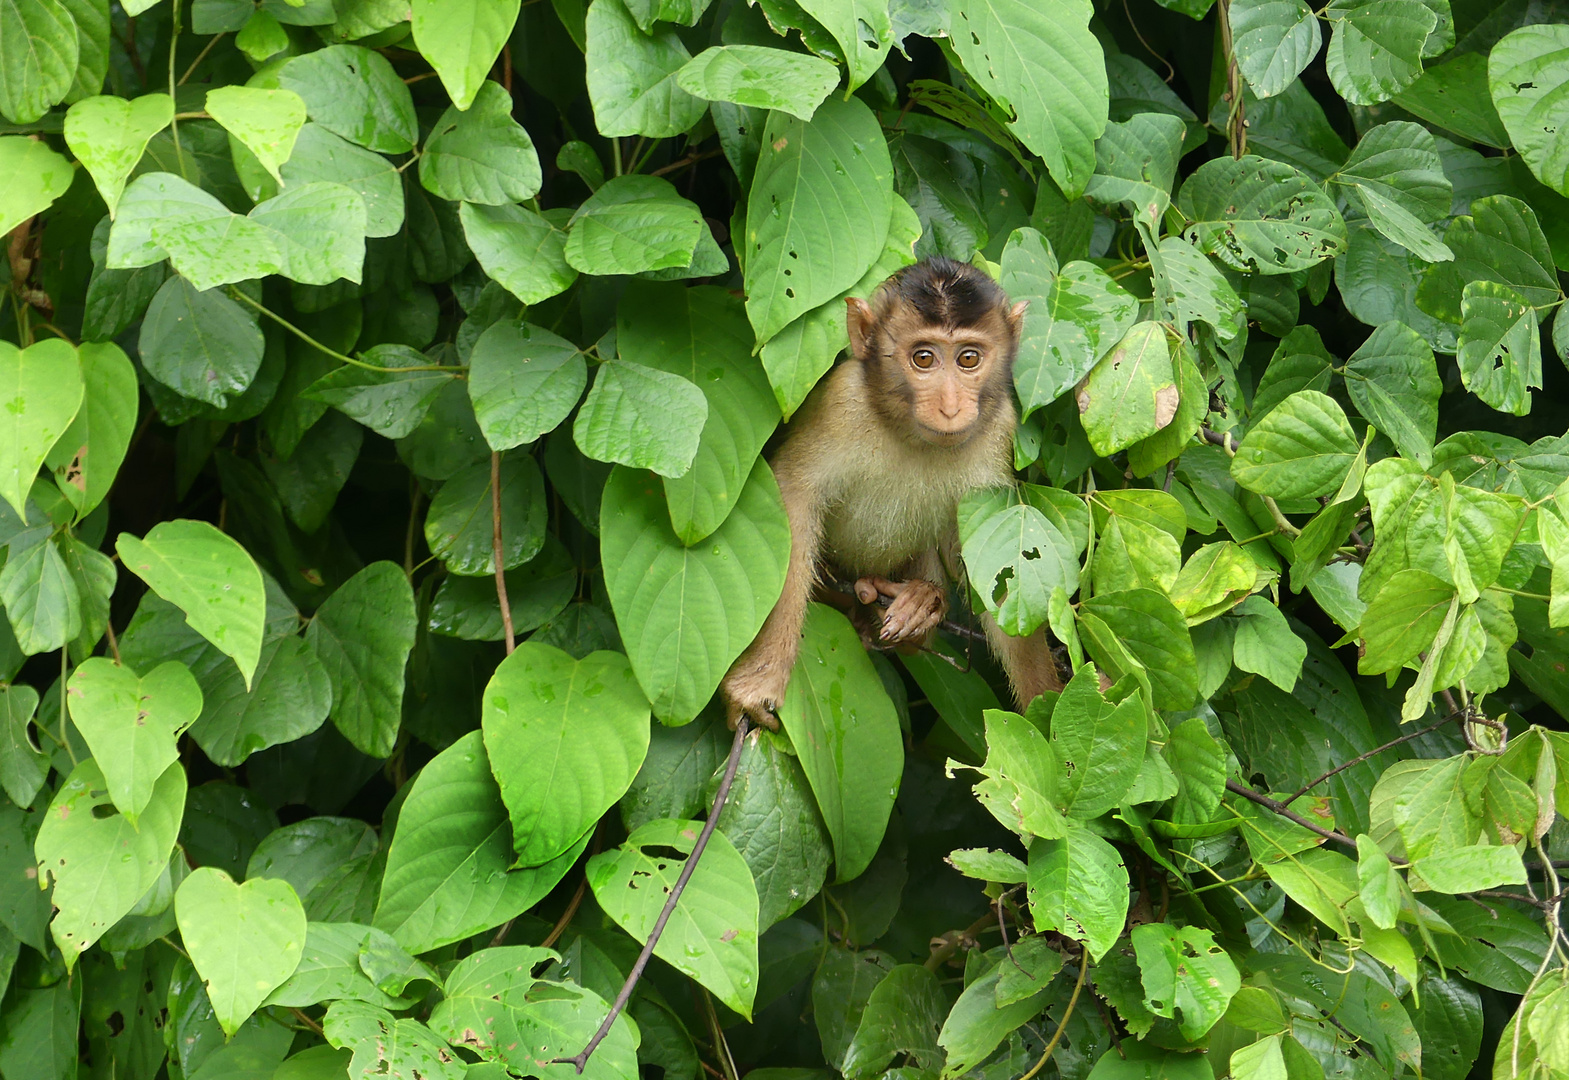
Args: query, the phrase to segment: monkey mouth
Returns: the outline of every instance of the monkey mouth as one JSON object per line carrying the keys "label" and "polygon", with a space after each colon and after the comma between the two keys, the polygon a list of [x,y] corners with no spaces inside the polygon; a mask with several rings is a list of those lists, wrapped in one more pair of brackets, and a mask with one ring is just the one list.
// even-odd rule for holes
{"label": "monkey mouth", "polygon": [[918,424],[920,436],[927,442],[934,445],[944,447],[951,447],[959,445],[968,440],[972,433],[973,425],[967,425],[961,428],[953,429],[947,429],[937,428],[925,423]]}

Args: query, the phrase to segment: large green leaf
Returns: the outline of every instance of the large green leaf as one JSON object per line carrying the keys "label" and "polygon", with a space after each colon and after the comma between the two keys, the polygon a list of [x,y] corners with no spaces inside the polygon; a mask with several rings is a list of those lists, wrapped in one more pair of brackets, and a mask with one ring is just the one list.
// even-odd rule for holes
{"label": "large green leaf", "polygon": [[[723,833],[715,830],[654,948],[654,954],[703,985],[731,1009],[749,1019],[758,985],[757,892],[747,865]],[[646,941],[701,830],[701,822],[661,819],[638,828],[619,848],[596,855],[587,863],[587,878],[601,909],[636,940]]]}
{"label": "large green leaf", "polygon": [[1365,645],[1357,666],[1359,671],[1368,675],[1397,670],[1420,652],[1430,647],[1456,596],[1455,587],[1422,570],[1406,569],[1393,576],[1369,605],[1358,628]]}
{"label": "large green leaf", "polygon": [[[93,177],[95,184],[112,214],[117,207],[127,178],[140,159],[149,140],[169,123],[174,113],[173,101],[167,94],[153,93],[129,101],[114,96],[94,96],[74,103],[66,115],[64,134],[67,144]],[[12,175],[27,177],[29,172],[19,170]],[[30,163],[36,171],[44,162]],[[0,226],[4,225],[4,214],[0,214]]]}
{"label": "large green leaf", "polygon": [[437,71],[454,104],[460,109],[469,109],[517,22],[520,0],[412,0],[412,33],[420,52]]}
{"label": "large green leaf", "polygon": [[574,423],[573,433],[576,444],[585,455],[596,460],[649,469],[667,478],[681,478],[690,472],[708,416],[708,399],[689,377],[621,359],[607,361],[598,368],[593,386]]}
{"label": "large green leaf", "polygon": [[1051,746],[1060,767],[1058,802],[1070,818],[1087,822],[1124,801],[1144,762],[1147,733],[1145,704],[1136,693],[1116,703],[1109,702],[1099,688],[1099,676],[1092,664],[1084,664],[1065,687],[1052,712]]}
{"label": "large green leaf", "polygon": [[[1192,639],[1182,616],[1163,594],[1146,588],[1099,594],[1081,603],[1081,619],[1087,615],[1106,628],[1128,656],[1144,667],[1152,689],[1152,703],[1158,709],[1183,709],[1191,707],[1197,691],[1198,677]],[[1096,657],[1104,667],[1113,668],[1104,654]],[[1114,669],[1110,672],[1118,679],[1130,672]],[[1090,642],[1091,653],[1097,652],[1098,642]]]}
{"label": "large green leaf", "polygon": [[10,541],[7,563],[0,571],[0,596],[18,647],[25,656],[56,649],[77,638],[82,628],[80,590],[48,528],[40,527],[19,534]]}
{"label": "large green leaf", "polygon": [[782,110],[803,120],[810,120],[817,107],[838,84],[839,76],[833,65],[817,57],[779,49],[743,44],[709,47],[681,67],[677,74],[677,85],[688,94],[708,101],[726,101],[756,108]]}
{"label": "large green leaf", "polygon": [[[482,1075],[483,1066],[470,1070],[439,1037],[421,1022],[411,1017],[397,1018],[379,1006],[357,1001],[339,1001],[332,1004],[323,1020],[324,1035],[331,1046],[352,1050],[352,1056],[348,1064],[348,1075],[358,1080],[374,1077],[387,1077],[391,1080],[461,1080],[466,1076]],[[340,1059],[325,1063],[334,1080],[343,1067]]]}
{"label": "large green leaf", "polygon": [[[248,691],[243,679],[234,667],[225,663],[211,664],[206,656],[198,666],[204,697],[201,716],[190,729],[190,735],[214,763],[230,768],[239,766],[253,754],[268,747],[293,741],[317,730],[327,718],[333,697],[332,685],[315,649],[293,633],[293,625],[287,626],[281,636],[274,636],[262,646],[253,686]],[[296,618],[289,612],[290,624]]]}
{"label": "large green leaf", "polygon": [[1002,824],[1025,840],[1031,835],[1060,838],[1067,827],[1059,804],[1063,777],[1060,762],[1041,731],[1023,717],[996,708],[984,711],[986,759],[977,769],[984,778],[973,787],[976,798]]}
{"label": "large green leaf", "polygon": [[540,327],[506,320],[493,325],[476,340],[470,360],[468,392],[480,427],[492,449],[500,451],[533,442],[554,429],[569,415],[583,393],[588,372],[582,352],[573,344]]}
{"label": "large green leaf", "polygon": [[1095,144],[1096,162],[1095,172],[1085,190],[1085,196],[1094,202],[1127,207],[1141,224],[1154,227],[1169,205],[1176,168],[1182,152],[1187,125],[1183,118],[1164,111],[1135,113],[1124,121],[1108,123],[1104,133]]}
{"label": "large green leaf", "polygon": [[483,723],[486,752],[511,819],[518,867],[540,866],[568,850],[628,789],[648,750],[649,709],[625,656],[604,650],[578,660],[549,644],[525,642],[495,670],[484,694]]}
{"label": "large green leaf", "polygon": [[57,338],[48,338],[23,350],[6,341],[0,341],[0,394],[4,395],[5,407],[0,418],[0,495],[25,520],[28,493],[49,450],[70,426],[79,409],[84,393],[82,367],[76,351],[70,344]]}
{"label": "large green leaf", "polygon": [[1506,194],[1473,200],[1470,215],[1454,218],[1446,231],[1443,242],[1455,253],[1454,261],[1429,265],[1421,279],[1414,299],[1420,310],[1447,323],[1463,322],[1463,293],[1469,283],[1490,281],[1511,287],[1534,308],[1543,309],[1557,302],[1560,294],[1552,251],[1531,206]]}
{"label": "large green leaf", "polygon": [[781,724],[792,740],[834,845],[837,882],[853,880],[869,865],[882,840],[903,770],[903,749],[896,712],[854,629],[841,614],[821,604],[809,607],[802,645],[780,712]]}
{"label": "large green leaf", "polygon": [[209,114],[243,145],[277,182],[282,183],[281,168],[290,158],[307,117],[307,106],[301,96],[292,90],[229,85],[218,87],[208,91],[206,105]]}
{"label": "large green leaf", "polygon": [[182,942],[204,984],[216,1018],[226,1034],[233,1036],[267,996],[293,974],[299,963],[306,936],[306,915],[293,887],[283,880],[262,878],[236,884],[226,873],[213,867],[201,867],[184,880],[175,896],[175,909]]}
{"label": "large green leaf", "polygon": [[1465,386],[1493,408],[1518,415],[1526,415],[1531,409],[1530,388],[1542,386],[1540,335],[1536,309],[1519,292],[1505,285],[1486,280],[1469,282],[1464,286],[1457,359]]}
{"label": "large green leaf", "polygon": [[1184,182],[1177,204],[1191,221],[1184,236],[1235,270],[1263,274],[1282,274],[1304,269],[1346,250],[1347,228],[1332,200],[1304,173],[1284,162],[1247,155],[1240,159],[1221,156],[1203,164]]}
{"label": "large green leaf", "polygon": [[1174,418],[1180,400],[1164,325],[1155,321],[1134,324],[1118,344],[1095,365],[1077,392],[1079,418],[1092,449],[1104,456],[1122,450],[1166,427]]}
{"label": "large green leaf", "polygon": [[1262,98],[1272,97],[1285,91],[1318,54],[1322,41],[1316,13],[1304,0],[1237,0],[1230,6],[1229,15],[1237,66],[1255,94]]}
{"label": "large green leaf", "polygon": [[1325,64],[1332,85],[1349,104],[1374,105],[1390,98],[1413,83],[1421,73],[1425,43],[1439,22],[1435,9],[1420,0],[1333,0],[1324,11],[1333,28]]}
{"label": "large green leaf", "polygon": [[675,533],[685,543],[694,544],[718,529],[738,499],[755,460],[777,425],[780,415],[764,370],[751,353],[752,336],[740,301],[720,288],[636,283],[629,286],[617,310],[617,341],[621,356],[628,362],[676,375],[696,386],[707,400],[707,410],[690,468],[678,478],[664,472],[664,486]]}
{"label": "large green leaf", "polygon": [[234,660],[249,687],[260,654],[265,616],[265,589],[260,569],[240,544],[205,521],[173,520],[157,524],[141,539],[121,532],[115,546],[123,566],[146,582],[155,593],[184,611],[190,627]]}
{"label": "large green leaf", "polygon": [[50,765],[48,756],[39,750],[29,729],[38,705],[38,693],[30,687],[20,684],[0,688],[0,787],[16,806],[30,806],[47,777]]}
{"label": "large green leaf", "polygon": [[1322,392],[1304,389],[1291,395],[1248,431],[1231,462],[1231,476],[1246,489],[1275,498],[1303,498],[1326,494],[1340,486],[1357,454],[1357,440],[1339,404]]}
{"label": "large green leaf", "polygon": [[1389,436],[1403,455],[1425,466],[1430,461],[1437,428],[1438,406],[1442,386],[1432,348],[1414,330],[1396,320],[1379,325],[1348,360],[1344,368],[1347,391],[1357,408],[1379,431]]}
{"label": "large green leaf", "polygon": [[408,346],[382,344],[361,354],[361,364],[339,364],[302,389],[301,397],[331,405],[379,434],[391,439],[402,439],[416,429],[435,400],[459,374],[456,369],[446,370]]}
{"label": "large green leaf", "polygon": [[333,133],[374,151],[393,154],[407,153],[420,138],[411,92],[385,57],[363,46],[333,45],[294,57],[277,71],[278,85],[302,97],[310,119]]}
{"label": "large green leaf", "polygon": [[6,188],[0,195],[0,233],[8,233],[20,224],[46,209],[70,188],[73,172],[69,161],[39,141],[20,136],[0,136],[0,169],[10,178]]}
{"label": "large green leaf", "polygon": [[372,757],[388,757],[392,751],[401,721],[405,666],[415,640],[417,617],[408,579],[397,565],[384,561],[371,564],[339,587],[317,611],[305,636],[328,674],[332,690],[331,719],[356,748]]}
{"label": "large green leaf", "polygon": [[[444,483],[432,501],[425,523],[424,535],[431,550],[453,574],[477,577],[495,574],[494,511],[490,461],[482,461],[466,468]],[[538,465],[529,454],[517,451],[503,456],[499,469],[502,542],[502,570],[510,570],[532,559],[544,545],[546,520],[545,489]]]}
{"label": "large green leaf", "polygon": [[365,235],[372,237],[392,236],[399,231],[404,221],[404,200],[402,179],[396,167],[385,157],[349,142],[316,123],[308,122],[300,132],[289,160],[279,169],[286,184],[302,184],[319,181],[342,184],[356,191],[364,201],[366,213]]}
{"label": "large green leaf", "polygon": [[74,81],[79,57],[79,44],[74,21],[67,6],[58,0],[0,0],[0,115],[15,124],[31,124],[66,96]]}
{"label": "large green leaf", "polygon": [[540,868],[512,869],[515,860],[508,814],[486,756],[480,731],[473,731],[460,738],[426,765],[413,782],[399,812],[397,826],[389,846],[374,921],[409,951],[420,954],[502,924],[541,900],[570,869],[590,841],[587,831],[571,849]]}
{"label": "large green leaf", "polygon": [[325,286],[340,278],[359,283],[365,256],[365,207],[362,197],[353,189],[337,183],[313,182],[292,185],[280,194],[254,206],[247,220],[263,228],[279,254],[279,273],[295,282]]}
{"label": "large green leaf", "polygon": [[549,210],[542,214],[509,203],[496,206],[486,206],[466,202],[461,205],[459,213],[465,237],[480,264],[494,280],[524,304],[536,304],[564,291],[577,279],[578,271],[566,260],[565,251],[568,238],[566,226],[573,213],[570,209]]}
{"label": "large green leaf", "polygon": [[766,342],[796,318],[843,293],[856,284],[884,251],[890,224],[892,161],[875,115],[858,98],[826,100],[807,122],[778,111],[771,114],[763,133],[762,149],[751,184],[743,245],[748,317],[760,342]]}
{"label": "large green leaf", "polygon": [[436,124],[420,157],[419,172],[421,184],[431,193],[447,200],[493,205],[521,202],[532,198],[539,190],[541,175],[536,149],[526,130],[512,118],[513,100],[499,84],[487,81],[482,84],[474,102],[466,112],[452,105]]}
{"label": "large green leaf", "polygon": [[1483,52],[1462,52],[1438,65],[1427,67],[1418,79],[1393,99],[1395,104],[1421,119],[1461,136],[1467,140],[1500,149],[1507,148],[1511,141],[1489,93],[1488,58]]}
{"label": "large green leaf", "polygon": [[965,496],[958,509],[958,524],[966,570],[985,606],[1006,633],[1025,637],[1046,623],[1053,590],[1060,588],[1067,596],[1076,592],[1079,582],[1078,554],[1070,540],[1042,511],[1007,488],[980,489]]}
{"label": "large green leaf", "polygon": [[686,548],[672,530],[669,511],[656,476],[619,466],[606,483],[601,513],[601,548],[607,590],[631,664],[656,716],[667,723],[686,723],[706,704],[729,666],[752,641],[782,590],[790,549],[789,527],[771,469],[760,459],[753,467],[739,499],[724,523],[701,544]]}
{"label": "large green leaf", "polygon": [[1454,254],[1434,236],[1430,225],[1450,216],[1452,185],[1444,174],[1434,135],[1418,124],[1398,121],[1375,126],[1364,135],[1347,161],[1333,180],[1355,189],[1370,220],[1380,232],[1428,262],[1447,261]]}
{"label": "large green leaf", "polygon": [[1179,1030],[1190,1042],[1200,1040],[1222,1017],[1241,986],[1241,975],[1226,949],[1214,941],[1213,932],[1199,927],[1176,927],[1164,922],[1135,927],[1131,934],[1146,994],[1145,1002],[1158,1015],[1174,1019],[1180,1010]]}
{"label": "large green leaf", "polygon": [[967,72],[1012,118],[1008,128],[1023,144],[1042,157],[1059,188],[1072,199],[1082,193],[1094,168],[1094,143],[1107,125],[1108,92],[1102,46],[1089,29],[1091,5],[1075,0],[957,0],[950,15],[951,44]]}
{"label": "large green leaf", "polygon": [[114,810],[105,778],[95,761],[87,758],[75,767],[54,796],[38,832],[35,848],[40,883],[47,877],[53,880],[52,903],[57,910],[50,928],[54,940],[69,965],[130,910],[165,871],[186,804],[186,776],[180,764],[172,765],[159,777],[136,825]]}
{"label": "large green leaf", "polygon": [[1028,885],[1030,908],[1038,930],[1052,929],[1084,944],[1092,959],[1098,959],[1110,949],[1122,932],[1129,901],[1127,871],[1115,847],[1083,826],[1070,823],[1066,836],[1060,839],[1035,839],[1029,848]]}
{"label": "large green leaf", "polygon": [[673,185],[661,178],[636,174],[613,178],[597,190],[571,216],[564,254],[567,264],[583,273],[599,275],[626,274],[689,266],[705,224],[696,205],[678,195]]}
{"label": "large green leaf", "polygon": [[669,27],[648,34],[638,27],[624,0],[593,0],[586,19],[586,46],[587,86],[598,131],[606,137],[636,135],[660,138],[678,135],[692,126],[706,111],[705,102],[678,86],[677,76],[691,56],[680,37]]}
{"label": "large green leaf", "polygon": [[1514,146],[1537,179],[1560,194],[1569,196],[1569,88],[1569,29],[1562,24],[1519,27],[1491,48],[1487,63],[1487,78],[1492,100]]}
{"label": "large green leaf", "polygon": [[183,396],[221,408],[249,387],[261,364],[265,345],[264,335],[251,313],[217,289],[202,291],[181,275],[170,275],[153,298],[141,329],[139,345],[142,363],[151,377]]}
{"label": "large green leaf", "polygon": [[108,495],[129,447],[137,417],[139,400],[135,369],[118,344],[86,342],[78,350],[84,390],[81,407],[45,457],[45,462],[54,473],[57,485],[80,517],[85,517]]}
{"label": "large green leaf", "polygon": [[86,660],[70,677],[68,689],[72,720],[102,769],[110,797],[132,826],[152,798],[158,778],[179,759],[175,740],[195,721],[202,709],[202,694],[188,668],[177,660],[166,661],[139,679],[135,672],[100,656]]}

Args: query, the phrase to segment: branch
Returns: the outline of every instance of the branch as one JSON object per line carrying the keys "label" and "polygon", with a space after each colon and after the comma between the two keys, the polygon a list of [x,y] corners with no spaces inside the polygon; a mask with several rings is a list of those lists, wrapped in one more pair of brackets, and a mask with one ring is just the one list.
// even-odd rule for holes
{"label": "branch", "polygon": [[1283,805],[1288,806],[1306,793],[1339,773],[1364,762],[1385,751],[1420,737],[1452,722],[1457,716],[1451,715],[1417,731],[1401,736],[1344,763],[1334,768],[1311,781],[1283,801]]}
{"label": "branch", "polygon": [[583,1050],[574,1057],[553,1059],[549,1064],[572,1064],[580,1076],[583,1072],[589,1057],[608,1034],[616,1018],[625,1009],[665,927],[704,852],[724,807],[737,771],[741,749],[751,726],[743,715],[738,722],[723,777],[716,793],[713,805],[701,831],[635,963],[603,1022]]}
{"label": "branch", "polygon": [[1225,785],[1226,790],[1262,806],[1325,839],[1331,840],[1354,849],[1356,845],[1353,839],[1340,832],[1324,829],[1291,810],[1287,804],[1259,793],[1248,787],[1228,778]]}
{"label": "branch", "polygon": [[500,490],[500,473],[501,455],[499,451],[493,451],[491,457],[491,494],[493,554],[497,595],[503,623],[507,656],[515,650],[515,634],[506,586],[503,555],[503,539]]}

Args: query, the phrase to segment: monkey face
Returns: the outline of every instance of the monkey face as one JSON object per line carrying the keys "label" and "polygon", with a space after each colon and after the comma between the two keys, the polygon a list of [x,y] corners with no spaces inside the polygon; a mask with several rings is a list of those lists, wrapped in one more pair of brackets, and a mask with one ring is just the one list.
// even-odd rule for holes
{"label": "monkey face", "polygon": [[969,331],[945,333],[939,328],[928,327],[893,356],[909,388],[908,403],[918,434],[937,445],[954,445],[964,441],[979,424],[984,399],[998,364],[993,340]]}

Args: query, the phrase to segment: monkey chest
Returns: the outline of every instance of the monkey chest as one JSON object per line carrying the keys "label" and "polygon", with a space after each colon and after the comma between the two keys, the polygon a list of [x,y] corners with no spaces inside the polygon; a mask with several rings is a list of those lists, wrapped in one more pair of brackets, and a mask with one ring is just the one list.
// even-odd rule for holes
{"label": "monkey chest", "polygon": [[850,575],[890,574],[921,553],[943,546],[956,529],[957,505],[967,486],[959,483],[932,483],[931,479],[893,473],[851,475],[824,521],[825,551],[831,561]]}

